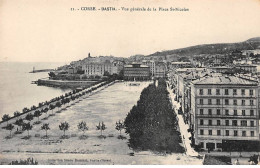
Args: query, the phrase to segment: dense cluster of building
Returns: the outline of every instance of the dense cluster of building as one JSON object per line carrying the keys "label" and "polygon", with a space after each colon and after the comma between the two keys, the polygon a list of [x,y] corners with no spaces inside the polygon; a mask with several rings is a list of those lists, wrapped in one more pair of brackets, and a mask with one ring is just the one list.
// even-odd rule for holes
{"label": "dense cluster of building", "polygon": [[97,77],[95,76],[101,77],[115,74],[120,75],[118,74],[122,73],[124,77],[124,80],[149,80],[153,78],[165,78],[167,73],[167,63],[164,59],[164,61],[158,61],[157,59],[147,60],[143,60],[136,62],[119,59],[117,59],[114,57],[93,57],[89,56],[83,60],[71,62],[71,64],[65,67],[63,66],[60,70],[63,68],[63,70],[72,75],[75,74],[80,74],[82,79],[82,76],[86,77],[84,78]]}
{"label": "dense cluster of building", "polygon": [[189,126],[189,130],[192,136],[192,144],[196,147],[206,150],[216,150],[223,151],[234,150],[238,151],[242,150],[246,151],[255,150],[255,147],[259,146],[259,136],[260,90],[259,83],[256,72],[256,66],[252,65],[238,65],[242,68],[248,68],[246,69],[247,74],[228,75],[224,72],[229,71],[233,68],[229,66],[197,68],[190,68],[190,63],[178,62],[171,63],[171,68],[169,74],[170,81],[174,87],[174,91],[176,94],[176,99],[181,105],[178,112],[182,114],[184,120]]}
{"label": "dense cluster of building", "polygon": [[101,77],[116,74],[122,74],[124,80],[147,80],[167,77],[173,88],[176,95],[176,99],[181,105],[178,113],[182,114],[185,123],[189,125],[189,130],[191,133],[192,144],[196,147],[207,150],[218,150],[223,151],[232,149],[235,150],[253,150],[259,142],[260,96],[259,69],[257,64],[259,57],[254,54],[260,54],[259,50],[248,50],[244,51],[234,51],[228,55],[219,54],[213,55],[206,54],[192,57],[189,62],[187,59],[175,61],[169,60],[167,56],[153,56],[145,57],[141,55],[133,56],[128,59],[112,57],[93,57],[89,56],[83,60],[73,62],[65,68],[69,74],[75,74],[79,73],[87,78],[95,76]]}

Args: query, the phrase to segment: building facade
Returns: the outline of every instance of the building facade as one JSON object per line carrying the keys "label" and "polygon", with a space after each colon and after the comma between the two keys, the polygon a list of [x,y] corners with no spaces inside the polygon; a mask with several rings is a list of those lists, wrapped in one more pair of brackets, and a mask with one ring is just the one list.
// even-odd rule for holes
{"label": "building facade", "polygon": [[149,80],[150,78],[150,67],[146,65],[142,65],[138,63],[132,63],[134,64],[126,65],[124,67],[124,79],[127,80]]}
{"label": "building facade", "polygon": [[254,143],[259,142],[259,123],[258,100],[258,82],[235,76],[221,76],[217,77],[207,77],[193,81],[191,87],[191,111],[193,130],[195,145],[199,145],[202,149],[215,150],[228,150],[231,148],[234,150],[246,150],[251,147],[255,148]]}
{"label": "building facade", "polygon": [[253,65],[243,64],[239,65],[236,65],[236,68],[241,69],[250,73],[256,74],[257,72],[257,66]]}
{"label": "building facade", "polygon": [[155,72],[155,61],[153,60],[143,60],[142,63],[144,65],[149,66],[150,70],[151,76],[154,76]]}
{"label": "building facade", "polygon": [[123,71],[123,63],[119,61],[120,62],[115,61],[111,63],[108,61],[104,62],[89,62],[85,63],[82,67],[83,70],[85,75],[88,76],[103,76],[107,71],[110,75],[115,74],[119,74],[122,69]]}
{"label": "building facade", "polygon": [[149,66],[150,68],[151,77],[162,78],[166,77],[167,71],[167,64],[164,62],[160,62],[152,60],[144,60],[143,59],[142,64]]}
{"label": "building facade", "polygon": [[165,63],[161,62],[157,62],[155,65],[154,73],[154,77],[159,78],[165,78],[167,73],[167,65]]}

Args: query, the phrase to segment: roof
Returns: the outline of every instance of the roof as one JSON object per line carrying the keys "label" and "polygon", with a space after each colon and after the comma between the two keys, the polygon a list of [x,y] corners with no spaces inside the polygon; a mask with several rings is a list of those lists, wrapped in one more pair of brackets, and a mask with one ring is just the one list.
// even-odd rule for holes
{"label": "roof", "polygon": [[[136,68],[141,68],[139,67],[144,68],[149,68],[149,66],[145,65],[139,65],[141,66]],[[129,65],[124,65],[125,68],[130,68],[134,66],[131,64]]]}
{"label": "roof", "polygon": [[220,66],[216,67],[209,67],[209,69],[231,69],[231,67],[223,66]]}
{"label": "roof", "polygon": [[171,64],[191,64],[191,62],[171,62]]}
{"label": "roof", "polygon": [[245,64],[236,65],[239,67],[258,67],[255,65],[251,65]]}
{"label": "roof", "polygon": [[199,75],[195,73],[183,74],[183,73],[178,75],[181,77],[187,79],[198,79],[198,78],[203,76],[206,74],[200,75]]}
{"label": "roof", "polygon": [[211,77],[205,77],[197,80],[191,82],[195,85],[257,85],[258,83],[257,81],[246,79],[241,77],[231,76],[209,76]]}
{"label": "roof", "polygon": [[179,68],[174,71],[179,72],[193,71],[206,71],[206,68]]}

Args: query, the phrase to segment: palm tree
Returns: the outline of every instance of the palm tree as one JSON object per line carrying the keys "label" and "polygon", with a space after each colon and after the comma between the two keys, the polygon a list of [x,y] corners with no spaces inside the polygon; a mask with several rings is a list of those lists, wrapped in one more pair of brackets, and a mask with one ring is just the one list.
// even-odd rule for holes
{"label": "palm tree", "polygon": [[59,126],[59,129],[62,131],[64,131],[64,137],[65,135],[65,131],[69,129],[69,124],[65,121],[66,122],[62,122]]}
{"label": "palm tree", "polygon": [[8,124],[6,128],[6,129],[10,131],[10,136],[11,138],[11,133],[14,128],[14,125],[12,124]]}
{"label": "palm tree", "polygon": [[33,126],[29,123],[25,123],[24,125],[23,123],[22,129],[28,131],[28,138],[29,136],[29,132],[32,128]]}
{"label": "palm tree", "polygon": [[106,128],[106,127],[103,121],[100,123],[99,121],[99,125],[96,126],[98,131],[99,129],[101,132],[101,137],[102,135],[102,130],[103,132]]}
{"label": "palm tree", "polygon": [[6,120],[7,124],[8,126],[8,121],[10,120],[10,116],[8,114],[4,114],[2,117],[2,121],[5,122]]}
{"label": "palm tree", "polygon": [[46,123],[41,126],[41,130],[45,130],[46,132],[46,138],[47,136],[47,131],[50,130],[49,123]]}
{"label": "palm tree", "polygon": [[88,130],[88,126],[87,126],[85,121],[81,121],[78,125],[78,130],[81,130],[83,133],[83,137],[85,132],[86,131]]}
{"label": "palm tree", "polygon": [[123,130],[125,126],[124,127],[124,122],[121,122],[120,119],[117,123],[116,121],[116,125],[115,129],[119,131],[120,131],[120,137],[121,135],[121,130]]}

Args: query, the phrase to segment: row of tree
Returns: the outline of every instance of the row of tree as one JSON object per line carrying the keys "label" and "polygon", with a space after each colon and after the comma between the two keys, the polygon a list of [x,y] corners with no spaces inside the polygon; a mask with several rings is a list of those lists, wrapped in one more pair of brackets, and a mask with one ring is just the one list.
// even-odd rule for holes
{"label": "row of tree", "polygon": [[182,152],[184,151],[182,146],[180,146],[181,141],[180,134],[177,130],[178,124],[177,116],[173,110],[172,105],[169,98],[166,83],[164,79],[160,79],[157,81],[150,85],[141,92],[140,98],[136,106],[135,104],[128,114],[124,122],[126,133],[130,135],[129,146],[135,150],[150,150],[158,152]]}
{"label": "row of tree", "polygon": [[[8,114],[4,114],[2,117],[2,121],[5,122],[7,122],[7,126],[9,120],[15,117],[18,117],[26,113],[28,113],[31,111],[36,110],[39,116],[35,116],[37,117],[41,116],[40,115],[39,111],[42,113],[46,113],[50,110],[52,110],[52,114],[55,108],[58,108],[58,111],[61,106],[61,105],[65,105],[71,101],[72,101],[79,98],[80,97],[97,89],[111,82],[112,81],[107,81],[100,84],[99,85],[88,90],[87,89],[87,88],[82,90],[81,94],[80,91],[81,90],[76,90],[76,89],[68,93],[65,93],[65,95],[62,95],[54,98],[49,101],[47,101],[39,103],[38,107],[37,108],[34,104],[30,109],[26,107],[24,109],[23,107],[22,113],[18,111],[15,111],[13,117],[12,117]],[[36,109],[38,109],[41,108],[41,110],[42,111]],[[31,118],[31,117],[32,116],[28,117]],[[87,91],[84,91],[85,90]]]}
{"label": "row of tree", "polygon": [[[18,125],[20,128],[19,132],[20,131],[28,131],[28,138],[29,136],[29,131],[32,130],[33,126],[32,124],[31,126],[30,122],[27,123],[23,122],[23,119],[19,118],[21,119],[16,120],[15,125]],[[77,124],[78,130],[79,130],[83,132],[83,137],[85,133],[89,128],[86,123],[85,121],[82,121]],[[69,129],[70,126],[68,122],[67,123],[66,121],[61,123],[60,122],[59,129],[64,132],[63,136],[65,136],[65,132]],[[121,136],[121,131],[125,128],[124,123],[125,122],[119,121],[117,122],[116,123],[116,127],[114,128],[120,132],[120,138]],[[101,131],[101,135],[102,137],[102,132],[107,128],[104,122],[99,122],[99,123],[96,127],[96,129]],[[49,123],[44,123],[43,125],[42,123],[41,130],[42,130],[46,131],[46,137],[48,136],[47,132],[49,129],[50,131]],[[12,135],[12,130],[14,129],[14,125],[12,124],[8,124],[6,128],[6,129],[10,131],[10,138]]]}

